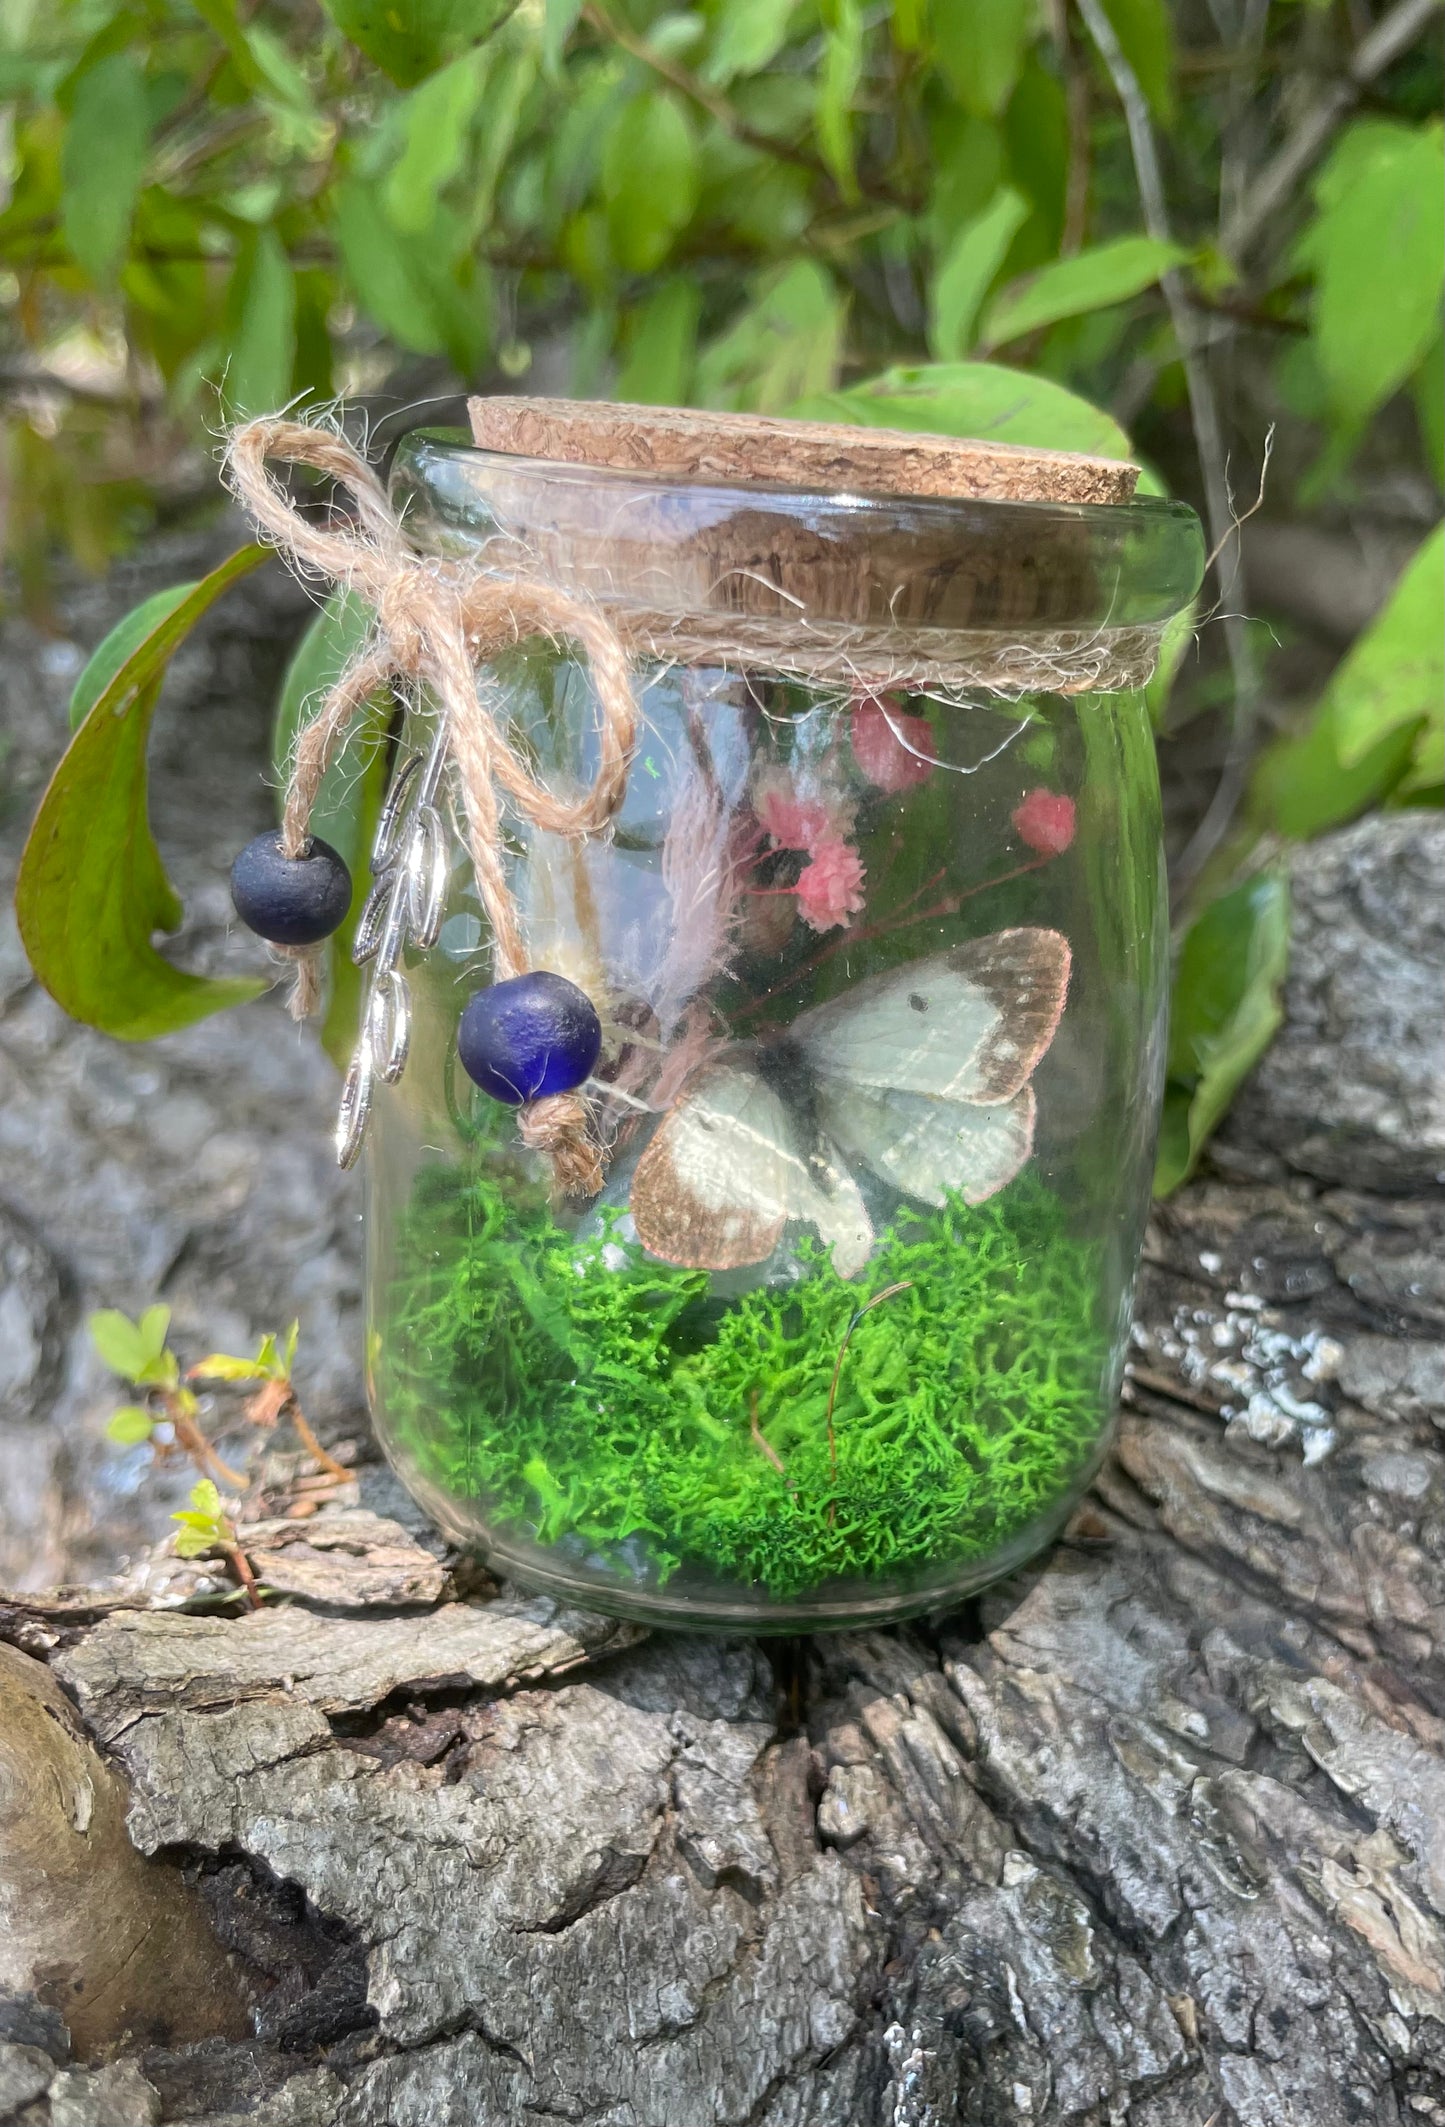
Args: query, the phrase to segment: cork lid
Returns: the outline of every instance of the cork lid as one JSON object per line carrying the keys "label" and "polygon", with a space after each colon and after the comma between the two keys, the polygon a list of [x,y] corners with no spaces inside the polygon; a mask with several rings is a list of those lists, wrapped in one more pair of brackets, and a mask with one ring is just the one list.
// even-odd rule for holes
{"label": "cork lid", "polygon": [[877,496],[1090,505],[1126,503],[1133,496],[1139,471],[1134,465],[1083,454],[896,430],[784,419],[759,415],[514,396],[475,397],[468,402],[473,441],[478,449],[534,460],[640,474],[654,478]]}

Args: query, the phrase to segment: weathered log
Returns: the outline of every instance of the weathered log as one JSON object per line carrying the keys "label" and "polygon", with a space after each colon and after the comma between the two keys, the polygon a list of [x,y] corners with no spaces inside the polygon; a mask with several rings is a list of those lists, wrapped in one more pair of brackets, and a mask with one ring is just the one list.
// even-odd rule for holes
{"label": "weathered log", "polygon": [[[598,2127],[931,2127],[1036,2122],[1083,2127],[1410,2127],[1445,2119],[1445,1344],[1438,1122],[1430,1077],[1445,827],[1404,815],[1349,831],[1296,861],[1296,954],[1284,1034],[1230,1121],[1209,1171],[1156,1216],[1137,1314],[1137,1361],[1115,1459],[1053,1553],[963,1611],[910,1629],[773,1645],[655,1637],[513,1594],[342,1612],[301,1599],[246,1617],[138,1607],[140,1596],[11,1603],[4,1631],[48,1662],[89,1733],[130,1783],[130,1836],[156,1867],[194,1871],[257,2012],[249,2041],[130,2049],[117,2069],[59,2070],[33,2038],[0,2050],[26,2122],[149,2119],[221,2127],[486,2127],[564,2119]],[[400,1589],[415,1588],[400,1528],[376,1539]],[[362,1497],[394,1504],[380,1477],[363,1473]]]}

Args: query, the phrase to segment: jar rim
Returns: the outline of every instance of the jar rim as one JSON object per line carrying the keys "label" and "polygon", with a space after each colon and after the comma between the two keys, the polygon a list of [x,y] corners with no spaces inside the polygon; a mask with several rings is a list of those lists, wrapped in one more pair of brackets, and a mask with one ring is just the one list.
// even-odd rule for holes
{"label": "jar rim", "polygon": [[463,432],[419,428],[400,440],[393,459],[389,495],[416,547],[504,574],[542,578],[597,602],[644,656],[727,663],[728,653],[814,678],[923,674],[943,685],[1000,687],[1007,692],[1111,690],[1141,684],[1155,664],[1161,628],[1192,603],[1204,571],[1203,531],[1188,504],[1153,496],[1103,503],[837,493],[523,457],[476,447]]}
{"label": "jar rim", "polygon": [[917,494],[857,486],[836,489],[798,482],[590,464],[479,447],[461,427],[425,426],[409,430],[392,447],[390,480],[413,471],[438,480],[449,467],[499,467],[577,489],[597,484],[599,491],[712,495],[720,499],[786,501],[852,515],[869,514],[882,521],[892,514],[904,521],[943,524],[952,519],[962,524],[983,512],[1000,525],[1014,520],[1042,531],[1052,522],[1083,527],[1117,525],[1124,517],[1142,523],[1199,524],[1193,506],[1175,497],[1136,491],[1124,499],[1100,502],[994,496]]}

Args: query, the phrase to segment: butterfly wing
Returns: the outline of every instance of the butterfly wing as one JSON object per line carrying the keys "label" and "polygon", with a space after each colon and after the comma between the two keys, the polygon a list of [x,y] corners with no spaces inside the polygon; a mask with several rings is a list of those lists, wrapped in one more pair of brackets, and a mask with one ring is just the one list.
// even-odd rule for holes
{"label": "butterfly wing", "polygon": [[825,1085],[820,1104],[826,1126],[846,1153],[863,1162],[905,1195],[941,1208],[947,1190],[956,1192],[970,1205],[980,1204],[1003,1188],[1019,1172],[1032,1153],[1036,1108],[1034,1089],[1027,1084],[1009,1101],[990,1105],[937,1099],[895,1090],[858,1088],[835,1080]]}
{"label": "butterfly wing", "polygon": [[1028,926],[1002,931],[858,984],[844,994],[799,1016],[791,1031],[816,1074],[854,1088],[870,1088],[989,1105],[1010,1103],[1026,1084],[1056,1032],[1066,996],[1072,956],[1066,939],[1054,929]]}
{"label": "butterfly wing", "polygon": [[727,1270],[763,1261],[774,1250],[790,1217],[809,1220],[832,1247],[835,1267],[849,1277],[866,1262],[874,1236],[860,1193],[841,1162],[822,1151],[810,1159],[802,1153],[782,1100],[754,1071],[724,1062],[700,1072],[662,1121],[638,1163],[631,1187],[630,1208],[639,1239],[652,1255],[682,1267]]}
{"label": "butterfly wing", "polygon": [[986,937],[871,980],[801,1017],[794,1030],[817,1077],[820,1120],[845,1153],[909,1196],[940,1207],[951,1190],[971,1204],[982,1203],[1012,1180],[1032,1153],[1037,1105],[1029,1080],[1053,1038],[1063,1010],[1071,966],[1070,947],[1059,931],[1021,926]]}

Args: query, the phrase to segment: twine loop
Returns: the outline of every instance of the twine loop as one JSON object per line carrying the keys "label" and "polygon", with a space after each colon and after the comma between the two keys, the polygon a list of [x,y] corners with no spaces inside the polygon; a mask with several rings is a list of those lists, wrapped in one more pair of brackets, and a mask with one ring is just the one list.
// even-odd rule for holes
{"label": "twine loop", "polygon": [[[397,683],[430,689],[446,727],[446,743],[462,794],[469,853],[491,930],[497,973],[504,978],[528,971],[526,936],[506,874],[500,793],[538,829],[577,840],[606,831],[622,802],[637,741],[638,714],[627,649],[598,607],[547,583],[416,556],[373,468],[342,436],[327,428],[274,416],[247,421],[228,438],[224,468],[228,483],[259,531],[299,573],[350,589],[373,608],[376,625],[299,732],[283,809],[282,850],[294,858],[307,848],[310,816],[324,776],[352,724],[377,693]],[[599,765],[591,786],[575,795],[559,793],[537,779],[510,742],[497,690],[482,668],[505,649],[538,635],[574,641],[587,657],[598,707]],[[523,1139],[550,1159],[558,1187],[569,1195],[594,1193],[603,1171],[583,1100],[565,1093],[526,1104],[519,1115]],[[354,527],[320,525],[299,513],[272,469],[302,465],[331,478],[351,499]],[[297,967],[291,1010],[303,1018],[320,1002],[319,956],[310,948],[289,952]]]}

